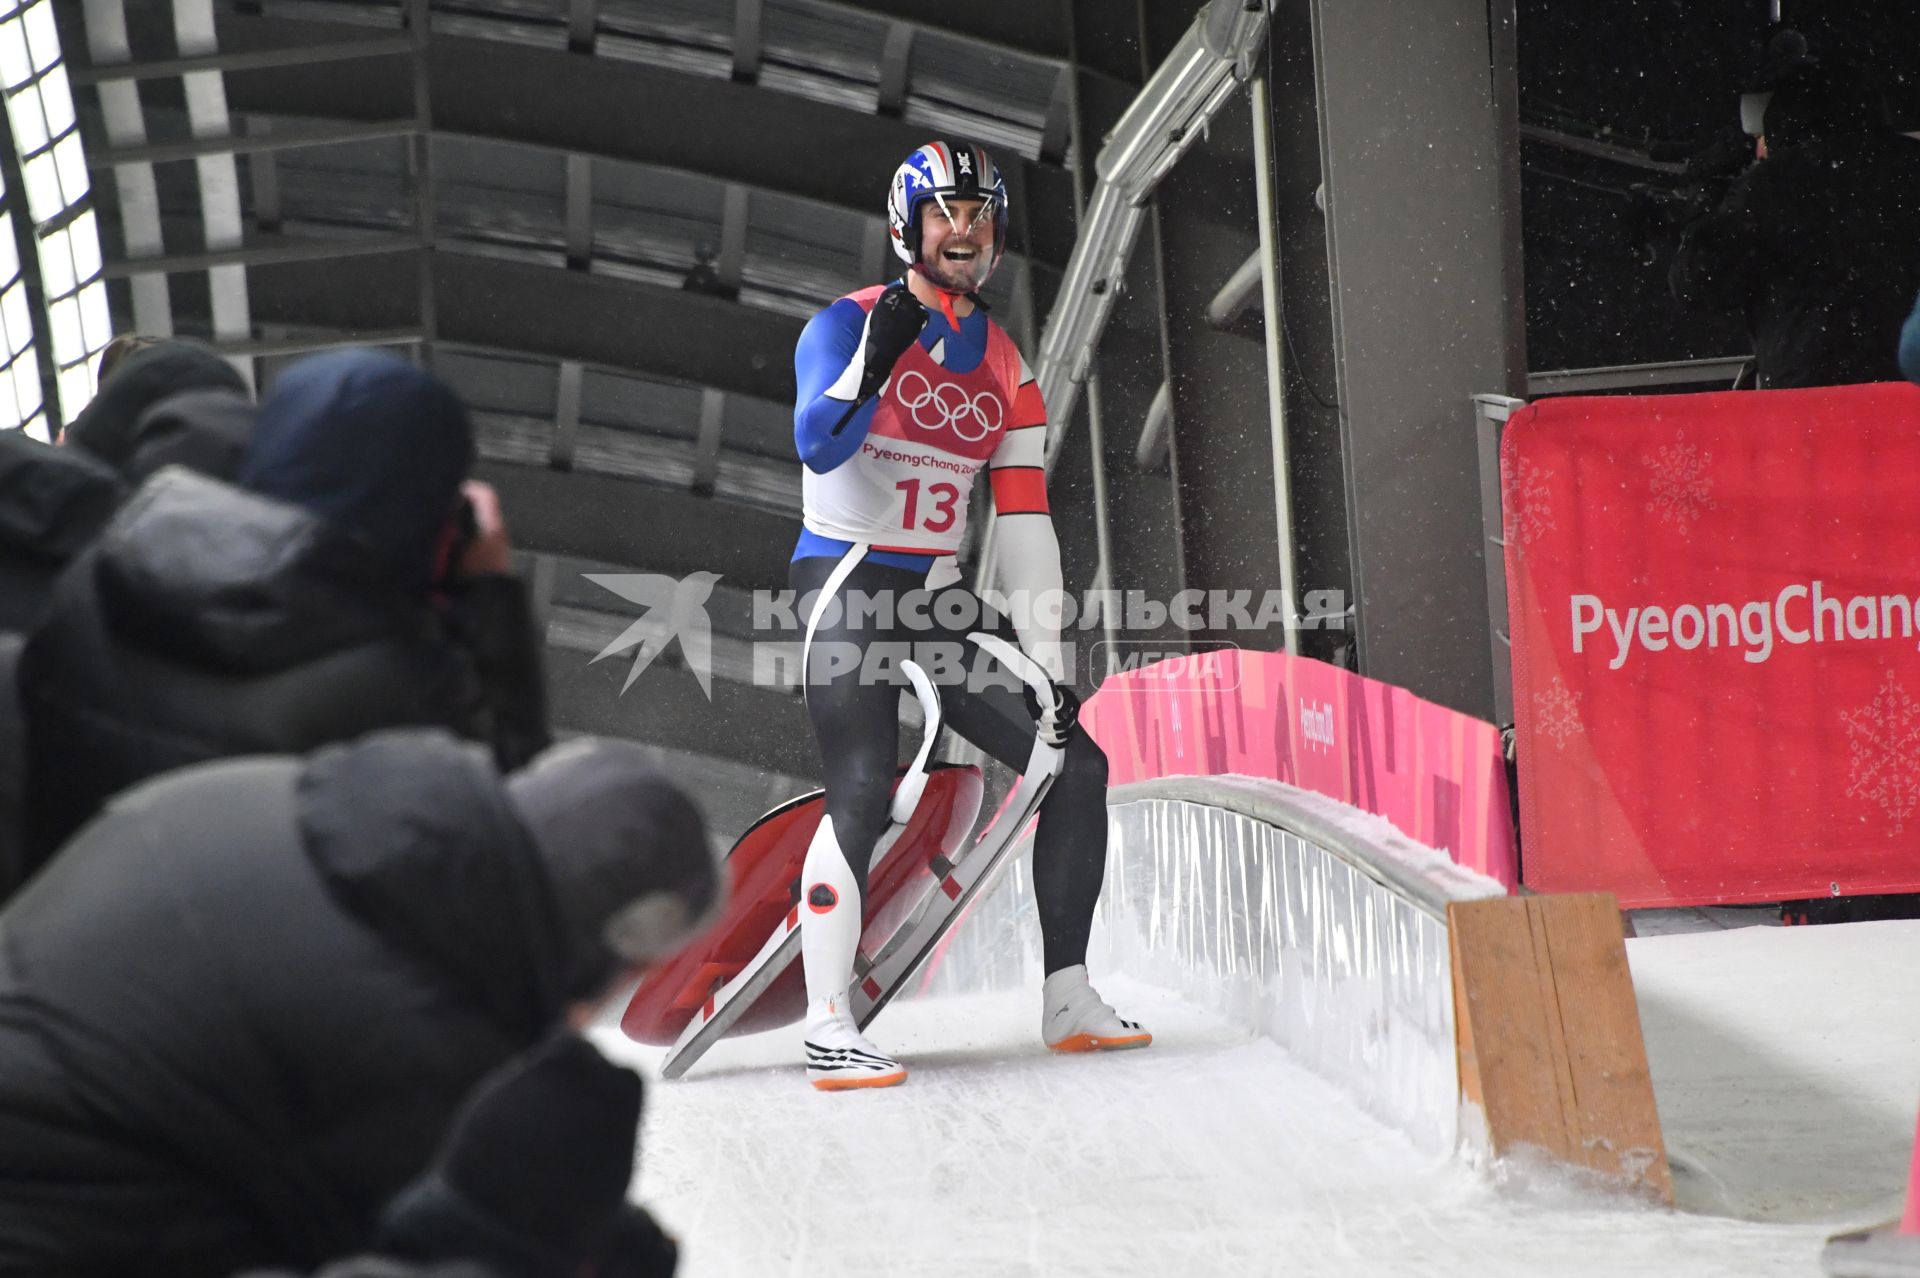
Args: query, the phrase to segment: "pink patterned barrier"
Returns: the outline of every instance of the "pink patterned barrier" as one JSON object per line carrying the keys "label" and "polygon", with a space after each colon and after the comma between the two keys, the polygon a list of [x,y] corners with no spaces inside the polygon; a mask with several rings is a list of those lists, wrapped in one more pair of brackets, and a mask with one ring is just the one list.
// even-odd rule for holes
{"label": "pink patterned barrier", "polygon": [[1518,881],[1516,849],[1498,730],[1492,725],[1415,697],[1412,693],[1320,662],[1278,653],[1231,650],[1166,661],[1108,678],[1083,708],[1081,720],[1109,756],[1112,785],[1172,776],[1241,775],[1271,778],[1323,794],[1391,821],[1402,833],[1513,889]]}

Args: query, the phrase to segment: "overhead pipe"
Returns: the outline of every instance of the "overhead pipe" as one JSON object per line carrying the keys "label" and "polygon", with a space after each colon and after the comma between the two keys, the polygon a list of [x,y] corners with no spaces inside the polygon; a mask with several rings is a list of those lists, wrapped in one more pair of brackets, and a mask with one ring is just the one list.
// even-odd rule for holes
{"label": "overhead pipe", "polygon": [[1251,76],[1252,60],[1267,32],[1269,0],[1211,0],[1117,122],[1094,162],[1096,180],[1058,296],[1044,329],[1035,374],[1049,414],[1048,462],[1056,457],[1099,340],[1124,281],[1125,267],[1149,201],[1158,185],[1232,95]]}

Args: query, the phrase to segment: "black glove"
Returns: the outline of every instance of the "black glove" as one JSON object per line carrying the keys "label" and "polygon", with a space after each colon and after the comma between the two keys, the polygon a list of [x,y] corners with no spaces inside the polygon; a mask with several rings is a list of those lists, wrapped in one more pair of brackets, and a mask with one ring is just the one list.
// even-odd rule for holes
{"label": "black glove", "polygon": [[899,358],[916,340],[930,318],[926,307],[901,283],[896,283],[885,290],[876,301],[867,319],[863,369],[858,392],[859,401],[867,400],[886,380]]}
{"label": "black glove", "polygon": [[678,1243],[660,1227],[646,1210],[631,1203],[624,1208],[604,1238],[587,1270],[595,1278],[671,1278],[677,1266]]}
{"label": "black glove", "polygon": [[1078,697],[1069,686],[1057,682],[1052,684],[1054,704],[1051,709],[1043,711],[1030,689],[1027,694],[1029,712],[1036,720],[1039,738],[1048,745],[1058,748],[1064,748],[1076,727],[1080,703]]}

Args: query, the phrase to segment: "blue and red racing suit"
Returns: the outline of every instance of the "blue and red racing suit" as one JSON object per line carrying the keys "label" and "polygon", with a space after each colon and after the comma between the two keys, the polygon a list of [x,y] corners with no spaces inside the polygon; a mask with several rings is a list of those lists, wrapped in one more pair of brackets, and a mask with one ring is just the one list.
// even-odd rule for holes
{"label": "blue and red racing suit", "polygon": [[[834,654],[861,654],[930,640],[961,650],[971,625],[912,631],[823,606],[838,592],[904,597],[966,594],[953,563],[965,532],[971,486],[984,466],[994,487],[997,583],[1015,603],[1010,623],[1022,649],[1056,680],[1063,678],[1057,614],[1019,603],[1061,588],[1060,558],[1044,484],[1045,409],[1037,385],[1011,339],[978,307],[956,323],[936,310],[872,399],[855,409],[864,366],[868,316],[884,288],[874,286],[840,299],[812,318],[796,350],[795,445],[804,464],[804,525],[790,565],[790,582],[801,600],[814,599],[804,649],[807,710],[820,750],[827,812],[803,868],[810,906],[804,918],[803,946],[810,999],[845,991],[859,935],[859,913],[838,903],[862,901],[872,852],[886,827],[898,747],[900,680],[835,663]],[[1083,729],[1073,729],[1061,769],[1041,808],[1032,867],[1047,972],[1085,962],[1088,932],[1105,873],[1107,760]],[[1025,768],[1036,725],[1014,686],[962,687],[940,682],[943,723],[1016,771]]]}
{"label": "blue and red racing suit", "polygon": [[[996,556],[1000,589],[1034,598],[1061,587],[1059,553],[1047,502],[1044,467],[1045,409],[1037,384],[1011,338],[979,307],[954,325],[935,310],[917,341],[899,358],[883,388],[834,433],[857,396],[866,319],[883,286],[874,286],[843,297],[812,318],[796,349],[795,445],[803,462],[803,530],[792,558],[843,557],[858,544],[866,561],[926,572],[931,586],[952,580],[951,560],[962,543],[975,475],[986,467],[1000,518]],[[1023,649],[1059,678],[1058,632],[1019,608],[1014,621]]]}

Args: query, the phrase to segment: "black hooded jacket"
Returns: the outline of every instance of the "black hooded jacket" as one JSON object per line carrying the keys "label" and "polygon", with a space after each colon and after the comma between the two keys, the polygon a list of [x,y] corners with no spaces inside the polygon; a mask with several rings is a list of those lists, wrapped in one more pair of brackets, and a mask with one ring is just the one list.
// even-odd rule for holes
{"label": "black hooded jacket", "polygon": [[97,536],[126,494],[120,478],[111,467],[82,451],[52,447],[15,430],[0,432],[0,632],[25,631],[41,618],[58,571]]}
{"label": "black hooded jacket", "polygon": [[134,489],[167,465],[179,465],[200,474],[231,482],[238,474],[245,458],[257,408],[248,396],[231,390],[215,388],[182,391],[159,400],[140,414],[134,425],[132,449],[120,471],[126,483]]}
{"label": "black hooded jacket", "polygon": [[435,733],[390,733],[302,760],[248,758],[190,770],[123,795],[0,915],[0,1274],[210,1277],[254,1266],[313,1266],[371,1245],[382,1205],[428,1165],[461,1100],[483,1076],[549,1031],[565,1007],[564,974],[581,939],[562,932],[548,873],[482,752]]}
{"label": "black hooded jacket", "polygon": [[1885,131],[1844,133],[1781,146],[1745,173],[1714,209],[1686,229],[1669,277],[1676,298],[1689,308],[1744,311],[1753,338],[1760,386],[1771,390],[1899,379],[1896,354],[1903,322],[1920,282],[1920,141]]}
{"label": "black hooded jacket", "polygon": [[108,411],[114,405],[90,406],[93,433],[109,437],[113,462],[85,446],[46,446],[19,431],[0,432],[0,632],[29,630],[41,619],[58,573],[99,533],[130,490],[164,465],[175,464],[222,479],[230,479],[239,471],[254,413],[252,401],[225,381],[239,379],[222,360],[210,366],[196,352],[185,372],[219,382],[218,388],[169,392],[149,374],[183,372],[173,361],[162,360],[158,369],[133,369],[138,396],[118,396],[120,410],[142,405],[129,419]]}
{"label": "black hooded jacket", "polygon": [[144,414],[161,400],[183,392],[216,389],[243,396],[251,390],[243,377],[227,360],[208,347],[186,340],[166,340],[141,349],[126,357],[102,383],[97,394],[65,429],[65,445],[88,453],[118,470],[123,469],[139,447],[137,427]]}
{"label": "black hooded jacket", "polygon": [[387,562],[359,541],[307,512],[171,467],[148,481],[59,582],[48,617],[25,644],[18,680],[28,751],[27,867],[36,867],[121,789],[173,768],[240,754],[301,752],[387,726],[441,726],[492,745],[502,767],[518,766],[547,743],[540,666],[524,591],[509,577],[474,578],[440,599],[395,583]]}

